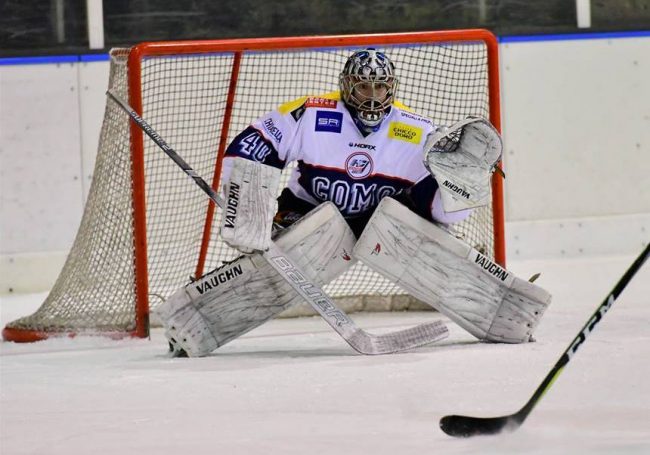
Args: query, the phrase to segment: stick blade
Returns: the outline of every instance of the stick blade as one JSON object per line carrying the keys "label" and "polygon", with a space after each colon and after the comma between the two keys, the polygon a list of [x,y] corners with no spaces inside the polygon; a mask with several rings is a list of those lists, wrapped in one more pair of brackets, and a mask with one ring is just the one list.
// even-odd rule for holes
{"label": "stick blade", "polygon": [[497,434],[505,430],[512,431],[516,429],[520,424],[514,416],[509,416],[486,418],[475,417],[455,415],[444,416],[440,421],[440,428],[447,434],[454,437],[468,437],[484,435],[492,435]]}
{"label": "stick blade", "polygon": [[368,333],[361,329],[357,329],[350,335],[344,337],[350,346],[354,348],[357,352],[368,355],[378,355],[394,353],[416,348],[444,339],[449,335],[448,329],[444,323],[438,320],[433,322],[425,323],[406,329],[380,335],[375,335]]}

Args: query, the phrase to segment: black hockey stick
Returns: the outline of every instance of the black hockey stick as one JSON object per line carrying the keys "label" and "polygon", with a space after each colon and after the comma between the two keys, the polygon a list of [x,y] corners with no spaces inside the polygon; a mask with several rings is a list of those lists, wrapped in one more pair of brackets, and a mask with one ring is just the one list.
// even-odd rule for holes
{"label": "black hockey stick", "polygon": [[524,421],[541,398],[545,394],[584,341],[621,293],[648,258],[650,250],[649,244],[629,268],[610,293],[600,305],[551,370],[526,404],[516,413],[505,416],[487,418],[455,415],[444,416],[440,421],[440,428],[449,435],[457,437],[467,437],[479,435],[487,435],[499,433],[503,430],[516,430]]}
{"label": "black hockey stick", "polygon": [[[265,259],[297,293],[301,295],[348,344],[359,353],[372,355],[399,352],[432,343],[448,336],[448,328],[440,321],[425,323],[406,329],[382,335],[373,335],[359,328],[355,324],[315,282],[311,281],[275,243],[271,242],[270,248],[261,254]],[[222,209],[225,205],[223,200],[204,179],[167,144],[158,133],[123,100],[109,89],[106,94],[117,103],[150,138]]]}

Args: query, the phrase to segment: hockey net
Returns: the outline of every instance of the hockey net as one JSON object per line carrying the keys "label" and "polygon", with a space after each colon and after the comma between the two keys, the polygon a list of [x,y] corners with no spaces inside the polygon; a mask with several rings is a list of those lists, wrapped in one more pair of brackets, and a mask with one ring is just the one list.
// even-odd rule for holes
{"label": "hockey net", "polygon": [[[254,119],[285,102],[306,95],[317,95],[338,90],[338,75],[351,51],[368,46],[382,49],[395,61],[400,82],[397,99],[412,109],[439,124],[451,124],[471,114],[489,118],[496,127],[500,127],[497,46],[494,36],[483,30],[456,31],[378,35],[150,43],[111,51],[109,86],[132,105],[197,172],[217,188],[221,155],[230,140]],[[235,257],[236,253],[219,241],[217,231],[220,213],[174,163],[129,122],[128,116],[109,100],[106,107],[92,184],[79,230],[61,274],[43,305],[33,314],[8,324],[3,333],[5,340],[33,341],[55,335],[82,333],[147,336],[149,328],[149,312],[173,292],[191,279]],[[468,220],[455,227],[465,241],[503,264],[505,260],[501,180],[493,179],[493,204],[475,211]],[[325,288],[332,297],[357,300],[370,296],[396,296],[404,292],[360,263]]]}

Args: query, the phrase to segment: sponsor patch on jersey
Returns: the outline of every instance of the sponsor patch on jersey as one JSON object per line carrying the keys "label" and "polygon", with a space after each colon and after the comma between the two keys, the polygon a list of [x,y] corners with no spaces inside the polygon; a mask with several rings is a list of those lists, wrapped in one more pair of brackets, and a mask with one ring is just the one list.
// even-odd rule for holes
{"label": "sponsor patch on jersey", "polygon": [[283,135],[279,128],[275,125],[273,120],[272,118],[268,118],[263,121],[263,125],[266,130],[270,135],[276,139],[278,143],[281,143]]}
{"label": "sponsor patch on jersey", "polygon": [[349,147],[365,149],[372,150],[376,150],[376,145],[374,145],[362,143],[349,142]]}
{"label": "sponsor patch on jersey", "polygon": [[430,124],[432,124],[431,120],[416,114],[407,112],[405,111],[400,111],[401,116],[407,118],[423,122]]}
{"label": "sponsor patch on jersey", "polygon": [[341,133],[342,127],[343,113],[339,112],[321,111],[317,111],[316,116],[315,131]]}
{"label": "sponsor patch on jersey", "polygon": [[346,171],[351,178],[356,179],[361,179],[371,175],[373,168],[373,162],[371,157],[367,154],[363,152],[357,152],[348,157],[345,165]]}
{"label": "sponsor patch on jersey", "polygon": [[305,107],[329,108],[337,108],[337,100],[319,97],[308,97],[305,103]]}
{"label": "sponsor patch on jersey", "polygon": [[422,129],[417,127],[400,122],[391,122],[389,128],[388,137],[393,139],[400,140],[416,144],[420,144],[422,137]]}

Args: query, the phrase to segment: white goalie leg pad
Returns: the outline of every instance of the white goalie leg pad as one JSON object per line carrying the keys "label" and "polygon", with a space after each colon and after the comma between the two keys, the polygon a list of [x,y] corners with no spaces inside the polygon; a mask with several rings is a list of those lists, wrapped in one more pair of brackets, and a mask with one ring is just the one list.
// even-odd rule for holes
{"label": "white goalie leg pad", "polygon": [[[207,274],[200,279],[178,290],[155,311],[163,322],[168,338],[176,350],[185,350],[189,356],[204,356],[221,346],[260,325],[289,307],[303,300],[289,284],[272,268],[260,254],[245,255]],[[351,254],[356,238],[333,203],[325,203],[315,209],[279,235],[276,242],[311,280],[321,285],[329,283],[354,264]]]}
{"label": "white goalie leg pad", "polygon": [[443,229],[415,214],[392,198],[384,198],[368,223],[353,251],[355,257],[394,282],[417,298],[431,305],[473,335],[482,340],[511,343],[528,342],[551,300],[550,294],[540,287],[515,276]]}
{"label": "white goalie leg pad", "polygon": [[250,252],[255,250],[262,251],[268,249],[271,241],[272,220],[276,211],[276,200],[281,173],[280,169],[242,158],[231,158],[232,166],[228,181],[224,186],[226,202],[221,224],[221,236],[226,243],[245,252]]}

